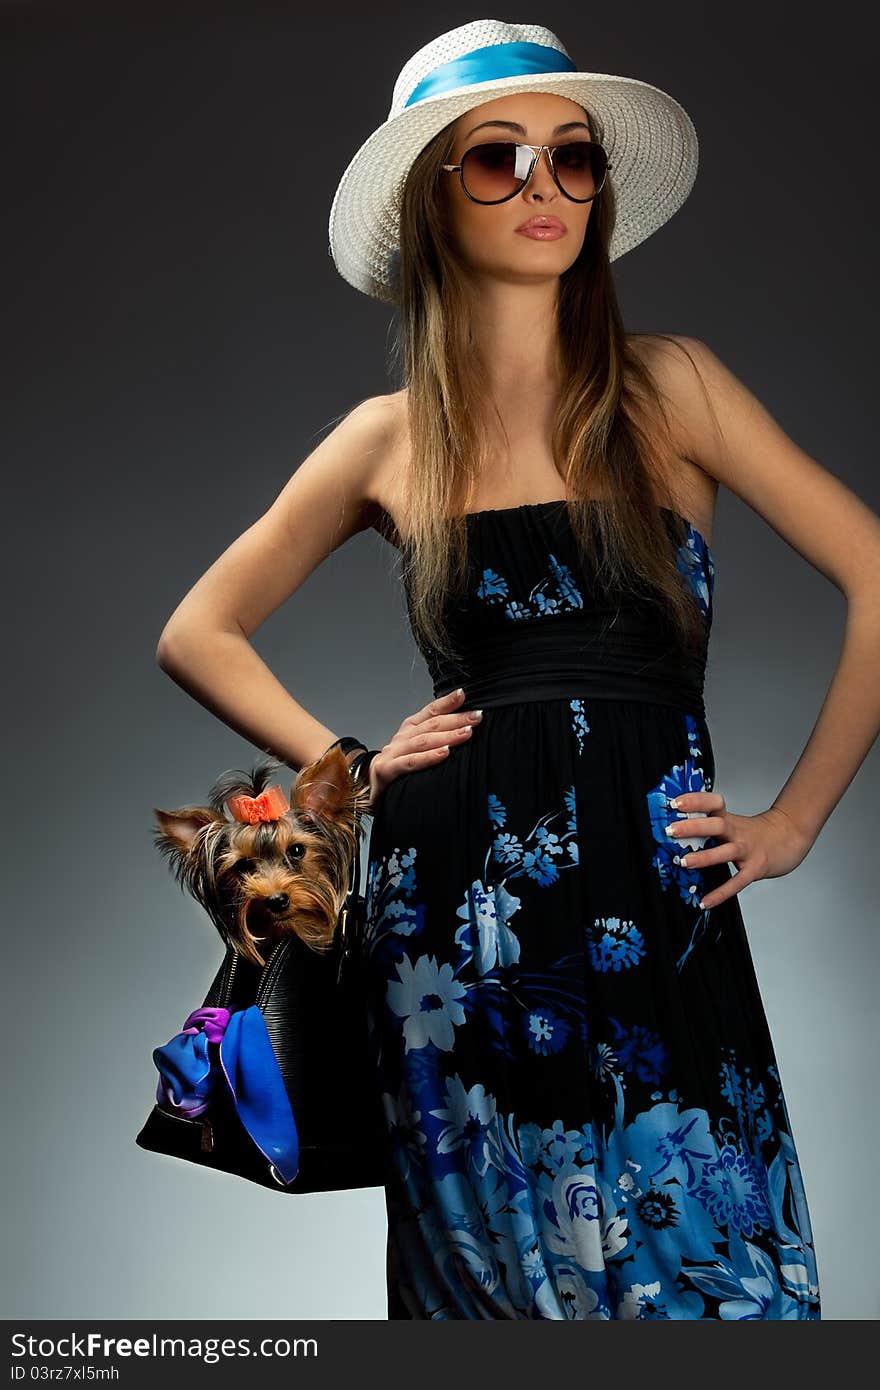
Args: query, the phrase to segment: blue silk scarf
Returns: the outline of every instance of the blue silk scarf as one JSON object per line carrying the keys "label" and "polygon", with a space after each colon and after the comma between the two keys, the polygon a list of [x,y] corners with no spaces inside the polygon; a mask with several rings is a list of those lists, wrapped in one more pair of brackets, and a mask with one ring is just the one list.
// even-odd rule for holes
{"label": "blue silk scarf", "polygon": [[[185,1118],[195,1118],[206,1111],[219,1088],[227,1087],[239,1119],[257,1147],[272,1162],[287,1184],[294,1179],[299,1169],[299,1145],[298,1132],[288,1096],[260,1009],[256,1005],[231,1013],[228,1009],[203,1006],[191,1012],[180,1031],[163,1047],[157,1047],[152,1055],[160,1075],[155,1098],[164,1109]],[[208,1043],[219,1043],[219,1070],[212,1058]]]}

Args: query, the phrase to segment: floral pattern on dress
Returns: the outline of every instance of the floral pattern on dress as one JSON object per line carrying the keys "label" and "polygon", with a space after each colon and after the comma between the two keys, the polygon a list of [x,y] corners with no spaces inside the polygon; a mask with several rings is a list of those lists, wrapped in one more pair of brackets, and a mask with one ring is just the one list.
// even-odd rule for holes
{"label": "floral pattern on dress", "polygon": [[[654,1090],[647,1109],[628,1114],[626,1077],[631,1071],[648,1084],[662,1084],[667,1060],[661,1039],[614,1027],[589,1045],[595,1084],[609,1094],[611,1122],[572,1129],[559,1119],[548,1126],[500,1110],[491,1088],[455,1069],[454,1034],[469,1025],[465,1001],[501,964],[497,957],[467,983],[467,971],[477,963],[474,950],[447,962],[403,949],[411,938],[404,932],[385,1002],[403,1033],[403,1046],[382,1055],[383,1098],[395,1153],[395,1179],[407,1199],[416,1259],[412,1297],[438,1319],[463,1315],[443,1299],[436,1271],[452,1270],[465,1305],[494,1299],[496,1316],[570,1319],[718,1317],[722,1319],[818,1318],[818,1288],[809,1225],[776,1071],[770,1067],[759,1080],[743,1073],[732,1050],[725,1056],[719,1080],[726,1111],[714,1126],[704,1108],[683,1105],[674,1091]],[[369,916],[408,921],[408,912],[393,913],[373,877]],[[412,887],[395,869],[397,891],[406,899]],[[526,1024],[548,1043],[553,1033],[536,1026],[533,1012]],[[779,1147],[768,1159],[774,1133]],[[512,1006],[501,993],[499,1009]]]}
{"label": "floral pattern on dress", "polygon": [[637,964],[645,955],[645,942],[635,923],[614,917],[598,918],[587,930],[587,946],[590,962],[594,969],[603,971],[628,969]]}
{"label": "floral pattern on dress", "polygon": [[[649,694],[641,700],[551,698],[496,707],[478,737],[438,767],[414,774],[374,822],[365,906],[364,953],[369,1033],[389,1139],[387,1178],[389,1316],[420,1318],[808,1320],[820,1318],[819,1286],[810,1220],[792,1131],[735,896],[706,914],[697,904],[714,876],[679,863],[686,848],[664,834],[673,796],[712,787],[713,757],[706,721]],[[574,611],[591,600],[588,576],[569,587],[557,544],[540,507],[480,519],[482,583],[471,585],[459,632],[478,641],[489,605],[513,620]],[[678,556],[710,621],[713,569],[708,549],[693,527]],[[549,545],[517,545],[527,524]],[[628,632],[651,639],[634,607]],[[693,837],[693,849],[715,841]]]}
{"label": "floral pattern on dress", "polygon": [[489,604],[500,604],[506,617],[515,620],[552,616],[567,610],[581,609],[584,605],[583,597],[568,566],[551,553],[548,557],[548,573],[535,584],[524,598],[511,597],[511,585],[508,579],[492,567],[484,568],[476,592],[477,597]]}
{"label": "floral pattern on dress", "polygon": [[715,568],[714,556],[710,547],[702,535],[692,523],[687,521],[687,539],[677,547],[676,556],[677,566],[686,579],[698,602],[702,614],[711,621],[714,588]]}
{"label": "floral pattern on dress", "polygon": [[579,753],[583,753],[585,736],[590,732],[586,715],[585,702],[583,698],[577,698],[569,700],[569,706],[572,712],[572,728],[576,738]]}
{"label": "floral pattern on dress", "polygon": [[703,931],[707,929],[712,908],[700,910],[699,903],[704,891],[704,868],[681,864],[681,859],[692,851],[713,847],[720,842],[713,836],[668,837],[666,827],[673,812],[679,819],[703,819],[710,813],[699,810],[678,810],[669,804],[681,794],[711,790],[712,779],[701,766],[700,737],[698,722],[692,714],[684,714],[689,752],[683,763],[674,765],[647,794],[648,811],[656,847],[652,861],[664,890],[675,891],[687,905],[700,913],[687,948],[677,962],[677,968],[681,970]]}

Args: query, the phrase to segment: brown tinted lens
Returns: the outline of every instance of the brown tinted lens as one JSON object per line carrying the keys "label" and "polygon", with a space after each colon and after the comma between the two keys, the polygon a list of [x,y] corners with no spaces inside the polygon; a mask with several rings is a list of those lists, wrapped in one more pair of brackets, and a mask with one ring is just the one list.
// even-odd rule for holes
{"label": "brown tinted lens", "polygon": [[499,201],[511,196],[520,187],[528,172],[531,152],[512,142],[493,142],[474,146],[466,152],[462,159],[462,174],[465,187],[470,196],[480,201],[490,202]]}
{"label": "brown tinted lens", "polygon": [[601,188],[607,169],[607,157],[602,146],[596,143],[587,141],[574,141],[554,147],[553,161],[559,183],[565,192],[574,199],[583,200],[590,198]]}

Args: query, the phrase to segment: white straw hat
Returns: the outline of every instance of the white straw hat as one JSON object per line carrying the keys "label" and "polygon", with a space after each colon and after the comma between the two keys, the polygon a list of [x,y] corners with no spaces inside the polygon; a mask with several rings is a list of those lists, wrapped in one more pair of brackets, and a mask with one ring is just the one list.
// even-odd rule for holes
{"label": "white straw hat", "polygon": [[403,66],[396,81],[388,118],[361,146],[343,174],[333,199],[329,222],[329,252],[339,272],[354,288],[386,302],[395,303],[395,262],[398,245],[400,195],[415,157],[437,133],[464,112],[504,94],[537,91],[565,96],[587,107],[600,121],[617,203],[617,220],[608,252],[612,261],[644,240],[677,212],[693,186],[698,164],[698,143],[693,123],[678,102],[660,89],[633,78],[578,71],[558,37],[545,27],[487,19],[472,21],[444,33],[419,49]]}

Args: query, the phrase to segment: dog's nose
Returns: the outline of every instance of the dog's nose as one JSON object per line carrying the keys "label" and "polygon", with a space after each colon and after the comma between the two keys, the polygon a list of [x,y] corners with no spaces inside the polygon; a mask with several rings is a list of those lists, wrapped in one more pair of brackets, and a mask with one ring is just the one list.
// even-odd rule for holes
{"label": "dog's nose", "polygon": [[271,896],[266,899],[266,904],[270,911],[276,913],[280,913],[286,910],[289,905],[289,899],[288,894],[284,892],[280,892]]}

